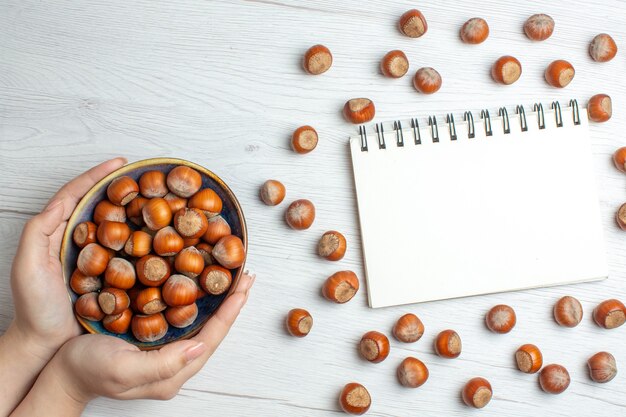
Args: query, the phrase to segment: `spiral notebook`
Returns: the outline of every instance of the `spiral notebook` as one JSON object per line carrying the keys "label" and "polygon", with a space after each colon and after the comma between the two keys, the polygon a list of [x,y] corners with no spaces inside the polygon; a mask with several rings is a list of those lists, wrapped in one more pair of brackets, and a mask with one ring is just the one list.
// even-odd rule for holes
{"label": "spiral notebook", "polygon": [[603,279],[608,273],[586,113],[573,99],[567,107],[554,102],[549,109],[537,104],[529,112],[519,105],[511,115],[502,107],[496,118],[484,109],[476,120],[471,112],[465,112],[463,120],[455,122],[452,114],[448,114],[444,123],[431,116],[421,127],[418,119],[360,127],[358,136],[350,138],[350,142],[370,307],[380,307]]}

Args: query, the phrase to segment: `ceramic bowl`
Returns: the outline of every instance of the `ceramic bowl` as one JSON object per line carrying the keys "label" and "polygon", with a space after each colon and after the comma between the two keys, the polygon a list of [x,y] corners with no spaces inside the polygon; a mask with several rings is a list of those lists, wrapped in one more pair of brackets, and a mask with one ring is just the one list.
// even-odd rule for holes
{"label": "ceramic bowl", "polygon": [[[164,158],[154,158],[140,161],[129,164],[115,171],[100,181],[89,190],[81,200],[70,217],[63,237],[60,255],[64,277],[72,304],[79,297],[71,289],[69,285],[70,278],[76,266],[77,257],[80,250],[73,242],[72,235],[74,229],[80,222],[92,220],[94,209],[97,203],[106,198],[106,190],[110,182],[115,178],[126,175],[136,180],[146,171],[157,170],[167,173],[176,166],[182,165],[195,169],[201,174],[203,183],[202,188],[211,188],[219,195],[223,202],[223,208],[221,214],[231,227],[232,234],[241,238],[247,253],[247,232],[245,220],[240,204],[231,189],[215,174],[209,170],[197,164],[182,159]],[[141,342],[134,338],[131,331],[125,334],[119,335],[108,332],[100,322],[88,321],[76,315],[77,319],[87,332],[92,333],[112,335],[123,339],[145,350],[157,348],[173,341],[192,337],[199,331],[228,295],[235,288],[244,269],[244,265],[231,271],[233,279],[230,291],[218,296],[209,295],[197,300],[199,313],[197,319],[190,326],[181,329],[170,326],[166,335],[160,340],[153,342]],[[131,222],[127,222],[133,231],[138,227]]]}

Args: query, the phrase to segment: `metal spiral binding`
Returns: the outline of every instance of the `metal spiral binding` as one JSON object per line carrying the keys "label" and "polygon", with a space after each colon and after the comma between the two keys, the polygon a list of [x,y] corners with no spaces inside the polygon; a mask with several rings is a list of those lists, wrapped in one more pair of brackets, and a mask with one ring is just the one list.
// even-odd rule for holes
{"label": "metal spiral binding", "polygon": [[485,133],[486,136],[492,136],[493,134],[489,112],[487,109],[483,109],[485,110],[481,110],[481,117],[484,121]]}
{"label": "metal spiral binding", "polygon": [[466,111],[464,114],[463,120],[467,122],[468,128],[468,138],[475,138],[475,128],[473,115],[470,111]]}
{"label": "metal spiral binding", "polygon": [[579,111],[579,107],[576,99],[572,99],[569,104],[572,109],[572,113],[573,117],[574,125],[579,125],[581,124]]}
{"label": "metal spiral binding", "polygon": [[404,140],[403,135],[401,122],[399,121],[394,121],[394,129],[396,133],[396,145],[399,147],[404,147]]}
{"label": "metal spiral binding", "polygon": [[359,133],[361,141],[361,151],[363,152],[367,152],[368,150],[367,138],[366,127],[364,126],[359,126]]}
{"label": "metal spiral binding", "polygon": [[375,129],[377,134],[379,149],[386,149],[386,147],[384,135],[384,130],[383,125],[384,124],[380,123],[375,125]]}
{"label": "metal spiral binding", "polygon": [[453,114],[449,113],[446,117],[446,123],[448,124],[449,130],[450,139],[453,140],[457,140],[457,136],[455,123]]}
{"label": "metal spiral binding", "polygon": [[555,116],[556,126],[559,127],[563,127],[562,114],[562,113],[559,101],[556,101],[552,102],[551,107],[555,112]]}
{"label": "metal spiral binding", "polygon": [[545,117],[543,107],[541,103],[535,103],[534,106],[534,111],[537,112],[538,125],[539,129],[545,129]]}
{"label": "metal spiral binding", "polygon": [[436,118],[435,116],[429,116],[428,123],[431,128],[431,135],[433,143],[438,143],[439,141],[438,127],[437,123]]}
{"label": "metal spiral binding", "polygon": [[503,126],[503,130],[505,134],[509,134],[511,130],[510,129],[510,123],[508,113],[505,107],[501,107],[499,110],[499,116],[502,117]]}
{"label": "metal spiral binding", "polygon": [[516,108],[516,113],[517,113],[520,120],[520,127],[522,132],[526,132],[528,129],[525,110],[523,106],[524,105],[518,105]]}
{"label": "metal spiral binding", "polygon": [[421,136],[419,124],[417,118],[412,118],[411,121],[411,127],[413,131],[414,139],[414,141],[416,145],[420,145],[421,143]]}

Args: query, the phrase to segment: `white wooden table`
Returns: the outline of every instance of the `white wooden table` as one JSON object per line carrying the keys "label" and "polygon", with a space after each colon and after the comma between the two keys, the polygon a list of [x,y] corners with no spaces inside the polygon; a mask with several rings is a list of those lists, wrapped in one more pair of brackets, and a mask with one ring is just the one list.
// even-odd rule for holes
{"label": "white wooden table", "polygon": [[[591,311],[600,300],[613,297],[626,299],[626,234],[614,226],[613,213],[626,198],[626,177],[611,166],[610,154],[626,142],[625,88],[626,5],[619,1],[530,2],[489,0],[466,2],[376,0],[266,1],[60,1],[8,0],[0,3],[0,276],[0,331],[4,331],[14,316],[8,278],[21,227],[65,181],[108,157],[123,155],[132,160],[161,156],[186,158],[205,165],[223,177],[239,196],[247,217],[250,236],[249,267],[259,275],[249,303],[226,341],[203,370],[185,385],[176,398],[168,402],[95,400],[84,414],[91,416],[168,416],[172,415],[235,416],[322,416],[339,413],[337,395],[345,382],[362,382],[374,396],[370,416],[449,415],[468,413],[459,396],[465,380],[481,374],[492,381],[495,399],[480,414],[486,416],[520,416],[623,415],[626,411],[626,327],[608,332],[592,324]],[[379,120],[453,112],[460,119],[462,111],[520,104],[577,98],[583,103],[598,91],[612,95],[615,113],[611,121],[591,128],[611,277],[603,282],[374,310],[368,309],[364,289],[347,305],[334,305],[321,298],[320,287],[326,276],[339,269],[351,269],[364,276],[347,138],[357,130],[343,121],[340,111],[346,99],[365,95],[376,102]],[[427,326],[424,338],[412,346],[392,342],[391,356],[379,365],[364,362],[355,351],[361,334],[374,328],[389,333],[395,319],[409,310],[419,315]],[[527,341],[541,346],[547,363],[561,363],[571,371],[572,386],[561,396],[551,396],[539,390],[536,376],[523,375],[514,368],[513,351]],[[283,223],[284,204],[273,209],[258,201],[259,184],[269,178],[281,179],[288,189],[287,201],[307,197],[316,204],[318,216],[311,230],[294,232]],[[393,81],[378,75],[379,59],[390,49],[403,49],[411,60],[411,74],[421,66],[435,66],[445,80],[440,93],[426,97],[415,93],[409,76]],[[585,320],[575,329],[559,328],[551,318],[553,301],[566,293],[579,297],[585,309]],[[622,370],[615,380],[604,386],[589,381],[585,360],[600,349],[613,352]],[[314,252],[318,237],[327,229],[341,229],[350,241],[346,258],[338,264],[320,260]],[[410,354],[428,363],[430,380],[414,391],[399,386],[394,375],[397,364]],[[495,303],[510,303],[518,312],[518,326],[504,337],[486,331],[482,316]],[[504,54],[516,55],[524,65],[522,79],[508,88],[495,85],[488,74],[492,61]],[[299,63],[306,48],[320,42],[332,49],[335,60],[330,72],[316,77],[304,74]],[[556,33],[545,43],[530,43],[520,29],[527,15],[546,11],[556,19]],[[557,58],[570,59],[577,69],[575,81],[565,90],[550,89],[541,78],[546,64]],[[394,23],[405,10],[418,5],[430,23],[427,35],[417,40],[400,36]],[[589,40],[599,32],[610,32],[622,49],[614,61],[604,64],[593,63],[586,53]],[[431,347],[435,334],[446,327],[459,331],[465,347],[459,360],[436,358]],[[311,335],[303,340],[285,334],[283,316],[293,307],[309,308],[316,321]],[[302,157],[289,150],[290,132],[303,123],[317,127],[321,142],[313,153]],[[485,17],[491,28],[491,37],[480,46],[466,46],[457,39],[461,23],[473,16]]]}

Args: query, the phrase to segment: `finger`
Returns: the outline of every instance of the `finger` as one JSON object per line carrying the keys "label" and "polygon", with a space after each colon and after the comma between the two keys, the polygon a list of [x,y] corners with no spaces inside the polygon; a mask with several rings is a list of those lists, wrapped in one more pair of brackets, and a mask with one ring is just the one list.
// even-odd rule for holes
{"label": "finger", "polygon": [[50,200],[48,206],[51,206],[60,200],[64,202],[64,209],[63,220],[67,220],[82,197],[90,189],[100,180],[112,172],[126,164],[127,159],[119,157],[104,162],[90,169],[63,186]]}
{"label": "finger", "polygon": [[49,252],[51,257],[58,258],[60,252],[60,248],[67,223],[65,220],[57,228],[49,238]]}
{"label": "finger", "polygon": [[206,352],[207,346],[199,341],[193,340],[185,340],[169,344],[158,350],[148,351],[130,350],[121,352],[119,360],[120,366],[128,377],[128,381],[131,386],[136,386],[169,379],[173,377],[183,369],[188,364]]}
{"label": "finger", "polygon": [[57,204],[50,206],[27,222],[22,233],[16,256],[15,257],[16,263],[25,263],[32,264],[35,262],[46,262],[49,258],[50,236],[54,234],[58,227],[62,222],[62,218],[64,210],[63,202],[58,200]]}
{"label": "finger", "polygon": [[202,342],[206,344],[208,348],[208,355],[210,356],[215,351],[230,329],[247,300],[248,291],[252,286],[256,277],[253,275],[243,274],[234,292],[230,295],[227,298],[194,339]]}

